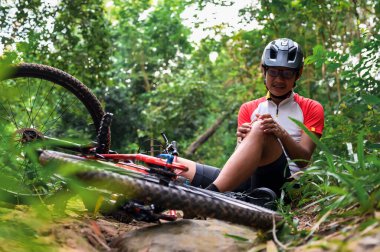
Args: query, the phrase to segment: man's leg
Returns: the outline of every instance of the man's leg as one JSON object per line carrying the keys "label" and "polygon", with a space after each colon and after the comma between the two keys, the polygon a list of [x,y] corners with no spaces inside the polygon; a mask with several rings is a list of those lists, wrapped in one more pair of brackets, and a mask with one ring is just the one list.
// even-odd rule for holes
{"label": "man's leg", "polygon": [[258,167],[254,173],[251,177],[251,189],[257,189],[255,188],[265,187],[270,189],[276,193],[277,197],[280,197],[281,193],[281,189],[284,184],[291,181],[290,176],[291,176],[288,161],[284,152],[277,160],[272,163],[268,165]]}
{"label": "man's leg", "polygon": [[191,183],[195,175],[196,171],[196,162],[183,158],[179,157],[178,156],[176,161],[187,166],[188,167],[188,171],[184,172],[183,171],[180,175],[190,180]]}
{"label": "man's leg", "polygon": [[[283,151],[281,146],[277,139],[273,136],[265,133],[261,130],[259,122],[255,122],[252,126],[251,130],[244,140],[237,148],[225,165],[218,177],[214,182],[214,183],[220,191],[232,191],[247,180],[259,166],[264,166],[277,160],[282,155]],[[197,170],[197,163],[193,161],[179,157],[178,156],[177,162],[184,164],[190,169],[186,172],[180,174],[187,178],[192,182]]]}
{"label": "man's leg", "polygon": [[221,192],[227,191],[231,191],[247,180],[255,171],[260,166],[264,166],[277,160],[283,152],[282,148],[276,137],[264,133],[262,129],[260,129],[260,122],[256,121],[252,126],[251,130],[242,142],[228,160],[218,177],[213,183]]}

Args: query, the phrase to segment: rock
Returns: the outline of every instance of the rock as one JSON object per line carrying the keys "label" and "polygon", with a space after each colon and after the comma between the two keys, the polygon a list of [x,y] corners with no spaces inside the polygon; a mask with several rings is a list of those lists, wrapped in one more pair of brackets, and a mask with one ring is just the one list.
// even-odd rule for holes
{"label": "rock", "polygon": [[243,226],[229,224],[221,221],[212,219],[206,220],[190,220],[184,219],[176,222],[170,222],[133,231],[116,238],[111,242],[110,247],[118,251],[147,251],[151,252],[158,251],[235,251],[246,251],[254,246],[254,242],[257,237],[255,230],[251,228]]}

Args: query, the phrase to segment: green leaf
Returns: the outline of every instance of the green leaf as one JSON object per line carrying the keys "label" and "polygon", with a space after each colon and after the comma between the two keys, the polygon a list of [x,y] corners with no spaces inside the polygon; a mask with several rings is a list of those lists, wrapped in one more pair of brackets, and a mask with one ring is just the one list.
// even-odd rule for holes
{"label": "green leaf", "polygon": [[333,158],[331,154],[331,153],[326,145],[322,143],[316,135],[307,129],[305,125],[301,122],[291,117],[288,118],[292,121],[298,126],[312,139],[315,144],[323,150],[329,166],[332,169],[336,168],[335,167],[333,163]]}
{"label": "green leaf", "polygon": [[357,150],[358,160],[359,164],[362,169],[365,169],[365,165],[364,150],[364,132],[360,132],[358,136],[357,143]]}
{"label": "green leaf", "polygon": [[367,103],[372,105],[376,105],[380,104],[380,98],[378,96],[374,95],[367,94],[363,94],[362,97]]}
{"label": "green leaf", "polygon": [[328,70],[333,71],[334,71],[340,67],[341,65],[340,63],[332,62],[330,63],[328,63],[327,66]]}
{"label": "green leaf", "polygon": [[238,241],[243,241],[245,242],[250,240],[247,238],[235,235],[226,233],[226,234],[223,235],[226,237],[232,238]]}

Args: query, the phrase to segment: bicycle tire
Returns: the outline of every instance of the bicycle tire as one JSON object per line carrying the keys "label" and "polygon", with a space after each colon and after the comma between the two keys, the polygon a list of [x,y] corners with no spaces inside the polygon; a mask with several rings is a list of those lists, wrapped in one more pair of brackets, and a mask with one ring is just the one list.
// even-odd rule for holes
{"label": "bicycle tire", "polygon": [[[31,78],[43,80],[56,84],[62,87],[68,91],[78,99],[84,106],[91,117],[94,125],[94,130],[95,136],[98,131],[100,127],[101,122],[104,111],[99,101],[89,88],[82,83],[77,79],[69,74],[63,71],[53,67],[39,64],[29,63],[23,63],[11,67],[9,72],[12,73],[8,76],[3,81],[8,79],[27,78]],[[107,153],[109,149],[111,140],[111,134],[109,129],[108,133],[104,139],[104,152]]]}
{"label": "bicycle tire", "polygon": [[167,186],[161,185],[155,177],[131,172],[128,176],[97,169],[91,169],[91,164],[85,159],[57,152],[45,151],[41,154],[43,161],[54,160],[69,163],[74,163],[84,168],[84,170],[75,173],[74,176],[82,182],[94,185],[98,188],[109,190],[112,192],[126,195],[129,199],[141,200],[147,203],[158,205],[160,208],[182,210],[182,211],[202,217],[209,217],[262,229],[267,229],[273,226],[273,219],[277,222],[283,218],[274,211],[229,197],[222,194],[203,189],[190,186],[184,186],[176,185],[172,183]]}

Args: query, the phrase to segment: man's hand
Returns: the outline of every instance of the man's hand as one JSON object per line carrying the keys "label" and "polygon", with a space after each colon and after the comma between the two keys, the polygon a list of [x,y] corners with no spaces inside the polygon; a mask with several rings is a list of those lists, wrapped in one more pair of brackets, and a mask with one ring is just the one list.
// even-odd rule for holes
{"label": "man's hand", "polygon": [[239,127],[238,127],[236,135],[238,139],[238,143],[240,143],[246,136],[250,131],[251,129],[251,123],[245,123],[243,124]]}
{"label": "man's hand", "polygon": [[288,136],[287,132],[274,120],[270,114],[264,114],[257,117],[260,122],[260,127],[265,133],[274,135],[281,140]]}

